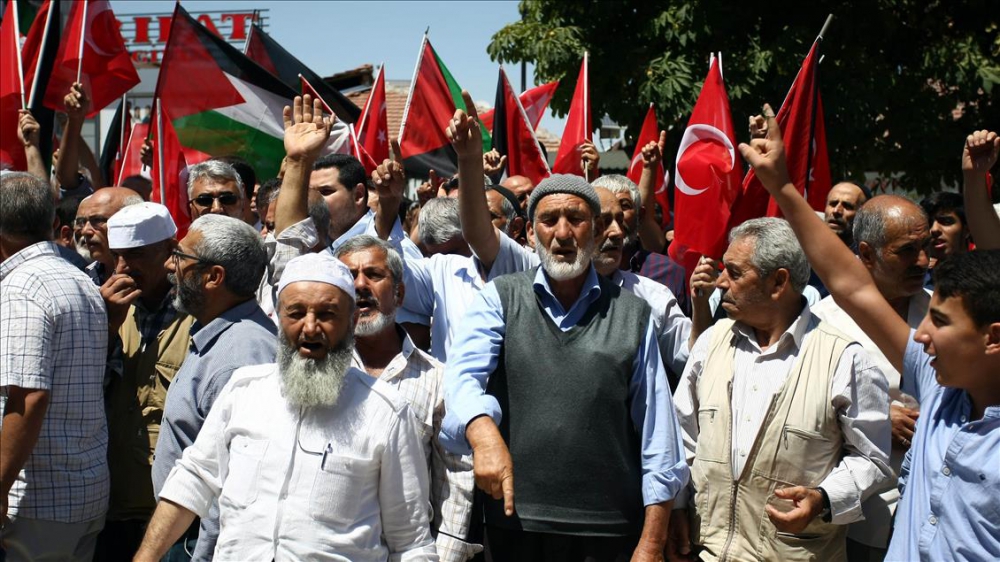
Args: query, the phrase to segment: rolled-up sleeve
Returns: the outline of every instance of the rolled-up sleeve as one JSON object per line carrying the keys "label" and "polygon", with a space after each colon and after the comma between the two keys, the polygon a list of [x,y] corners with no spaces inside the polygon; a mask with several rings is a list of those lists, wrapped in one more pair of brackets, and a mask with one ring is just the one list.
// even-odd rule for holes
{"label": "rolled-up sleeve", "polygon": [[424,451],[417,434],[416,422],[408,408],[404,408],[397,421],[389,431],[390,439],[382,454],[378,494],[385,541],[388,547],[391,561],[439,561],[430,531],[429,482]]}
{"label": "rolled-up sleeve", "polygon": [[651,317],[642,343],[634,361],[630,390],[631,415],[634,423],[640,430],[642,477],[642,490],[644,505],[650,505],[673,500],[689,481],[689,469],[683,453],[683,442],[666,375],[660,355]]}
{"label": "rolled-up sleeve", "polygon": [[453,342],[445,372],[445,392],[446,412],[440,435],[441,444],[454,453],[466,455],[472,452],[465,435],[467,424],[477,416],[488,415],[499,425],[502,415],[497,399],[485,393],[489,377],[496,368],[505,332],[505,322],[501,301],[494,285],[490,282],[478,293],[469,307]]}

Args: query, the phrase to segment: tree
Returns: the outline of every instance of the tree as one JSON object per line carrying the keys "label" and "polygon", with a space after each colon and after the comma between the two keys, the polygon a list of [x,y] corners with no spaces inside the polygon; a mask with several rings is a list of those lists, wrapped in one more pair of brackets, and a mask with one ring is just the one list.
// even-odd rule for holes
{"label": "tree", "polygon": [[494,35],[488,51],[492,59],[503,63],[534,62],[536,81],[563,80],[550,106],[558,115],[567,112],[583,52],[590,52],[591,105],[595,116],[606,114],[636,134],[649,102],[655,102],[660,123],[670,131],[676,148],[708,68],[709,52],[722,50],[725,80],[737,129],[767,101],[777,108],[829,12],[836,16],[822,44],[820,74],[833,179],[860,178],[863,172],[874,171],[886,178],[896,177],[901,188],[926,193],[959,182],[961,143],[970,131],[1000,124],[1000,105],[993,100],[994,87],[1000,82],[1000,13],[995,0],[819,0],[811,2],[772,0],[763,11],[758,3],[703,0],[620,0],[615,2],[540,0],[520,2],[521,20],[504,27]]}

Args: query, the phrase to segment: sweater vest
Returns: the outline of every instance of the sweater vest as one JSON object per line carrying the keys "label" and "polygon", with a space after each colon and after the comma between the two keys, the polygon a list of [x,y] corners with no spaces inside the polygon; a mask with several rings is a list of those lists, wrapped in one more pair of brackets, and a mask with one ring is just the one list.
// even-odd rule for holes
{"label": "sweater vest", "polygon": [[811,330],[782,387],[772,398],[743,470],[738,479],[733,479],[731,458],[733,426],[731,412],[735,350],[732,320],[722,320],[715,325],[697,389],[699,433],[691,476],[696,495],[690,510],[693,541],[706,549],[701,555],[703,560],[846,561],[845,540],[847,527],[824,522],[817,516],[800,534],[779,533],[764,509],[770,503],[780,510],[787,511],[792,507],[774,496],[774,489],[793,486],[817,487],[843,458],[843,438],[831,400],[830,384],[843,352],[853,340],[821,322]]}
{"label": "sweater vest", "polygon": [[486,499],[487,524],[526,531],[597,536],[634,536],[640,532],[643,514],[640,436],[630,414],[629,390],[634,361],[645,336],[651,311],[647,303],[600,276],[600,295],[575,326],[564,333],[546,313],[533,287],[536,269],[494,280],[503,308],[506,334],[500,351],[497,368],[489,380],[487,392],[496,398],[503,413],[499,429],[512,455],[515,476],[515,516],[505,517],[502,501]]}

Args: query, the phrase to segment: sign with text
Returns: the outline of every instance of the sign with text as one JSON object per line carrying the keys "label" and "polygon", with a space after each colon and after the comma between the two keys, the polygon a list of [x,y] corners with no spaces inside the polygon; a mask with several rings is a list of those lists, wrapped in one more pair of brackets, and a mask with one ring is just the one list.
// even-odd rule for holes
{"label": "sign with text", "polygon": [[[127,48],[136,64],[158,66],[169,35],[172,13],[163,14],[118,14],[118,24]],[[195,18],[210,31],[242,50],[250,29],[251,22],[257,21],[266,32],[267,26],[267,9],[263,10],[233,10],[192,13]]]}

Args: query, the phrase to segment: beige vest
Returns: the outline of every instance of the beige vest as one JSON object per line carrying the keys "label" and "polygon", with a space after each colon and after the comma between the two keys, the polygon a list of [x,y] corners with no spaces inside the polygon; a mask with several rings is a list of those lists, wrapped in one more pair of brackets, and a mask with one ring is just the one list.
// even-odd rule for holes
{"label": "beige vest", "polygon": [[830,383],[843,351],[852,340],[823,323],[811,330],[783,385],[772,399],[741,475],[734,482],[731,461],[732,440],[731,399],[735,352],[731,320],[722,320],[715,325],[697,389],[699,432],[696,452],[691,474],[695,495],[691,510],[693,541],[706,549],[701,555],[704,560],[846,561],[845,542],[846,527],[823,522],[818,517],[799,535],[778,534],[764,507],[775,500],[773,492],[776,488],[799,485],[816,488],[843,457],[843,441],[836,413],[831,404]]}
{"label": "beige vest", "polygon": [[108,453],[112,485],[107,520],[148,519],[156,505],[152,488],[151,467],[168,388],[189,350],[190,330],[195,318],[181,313],[143,351],[140,333],[135,318],[135,310],[133,306],[119,332],[123,346],[123,374],[121,378],[113,380],[106,391],[106,405],[109,421],[109,442]]}

